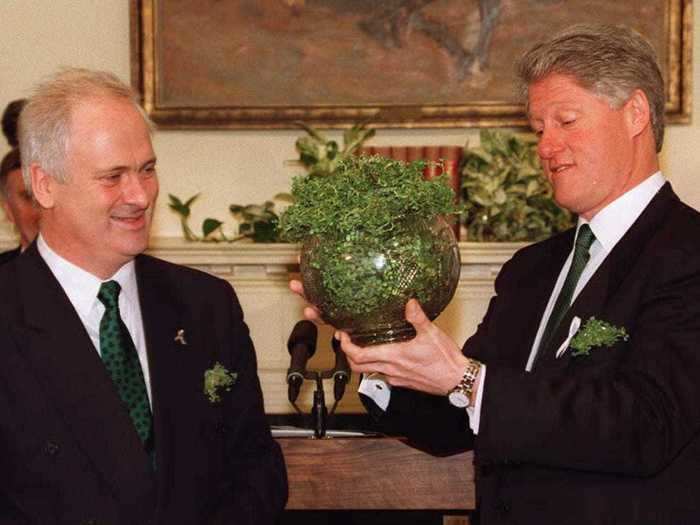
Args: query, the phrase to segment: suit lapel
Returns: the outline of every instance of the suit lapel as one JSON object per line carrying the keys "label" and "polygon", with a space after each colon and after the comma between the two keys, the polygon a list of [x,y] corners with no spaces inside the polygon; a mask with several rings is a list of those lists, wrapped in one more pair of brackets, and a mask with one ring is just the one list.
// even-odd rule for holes
{"label": "suit lapel", "polygon": [[499,356],[507,363],[520,362],[524,369],[528,360],[542,316],[559,274],[573,243],[575,228],[542,243],[542,252],[535,257],[530,257],[531,261],[528,266],[519,268],[520,278],[509,286],[516,289],[519,300],[513,309],[514,313],[509,316],[509,326],[500,334],[506,339],[504,343],[498,345]]}
{"label": "suit lapel", "polygon": [[[168,484],[164,481],[171,479],[170,472],[172,464],[173,445],[172,440],[173,432],[168,416],[168,408],[173,401],[176,387],[167,375],[173,364],[172,357],[177,350],[175,338],[179,330],[183,328],[177,303],[174,299],[172,288],[168,287],[162,276],[146,257],[140,256],[136,260],[136,272],[140,304],[147,348],[150,374],[157,471],[159,483],[158,499],[163,500]],[[188,334],[185,330],[182,340],[187,341]]]}
{"label": "suit lapel", "polygon": [[143,496],[149,494],[154,484],[148,456],[143,449],[130,419],[81,321],[63,290],[39,254],[35,244],[28,249],[22,264],[18,266],[18,278],[20,282],[20,295],[26,326],[21,327],[26,345],[24,353],[30,362],[44,388],[78,443],[119,501],[126,502],[137,512],[143,512],[148,500]]}
{"label": "suit lapel", "polygon": [[[647,243],[652,238],[655,226],[661,222],[664,214],[668,211],[671,204],[678,199],[667,182],[659,191],[646,208],[612,250],[594,274],[576,299],[558,327],[550,344],[545,350],[548,356],[552,356],[568,335],[570,325],[574,316],[578,316],[583,324],[591,316],[601,318],[609,299],[616,293],[628,274],[631,262],[637,260]],[[549,359],[543,360],[549,364],[558,362],[562,364],[568,360],[571,353],[567,351],[560,360]]]}
{"label": "suit lapel", "polygon": [[[180,290],[180,283],[168,273],[166,263],[147,256],[138,256],[136,260],[136,272],[149,361],[153,409],[158,488],[158,501],[168,501],[172,480],[180,476],[191,476],[192,472],[183,472],[182,464],[206,464],[207,445],[195,440],[198,432],[183,432],[179,426],[185,422],[192,429],[200,428],[215,409],[207,402],[203,389],[204,370],[212,366],[213,346],[203,342],[209,339],[202,327],[203,319],[193,321],[187,299]],[[186,455],[187,459],[177,459],[177,455]]]}

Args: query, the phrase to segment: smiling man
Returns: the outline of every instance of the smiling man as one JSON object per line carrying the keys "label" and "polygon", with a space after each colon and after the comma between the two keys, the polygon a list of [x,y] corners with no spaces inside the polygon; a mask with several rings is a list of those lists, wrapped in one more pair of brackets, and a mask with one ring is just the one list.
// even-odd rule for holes
{"label": "smiling man", "polygon": [[[130,89],[111,74],[70,68],[40,85],[19,117],[24,177],[41,211],[39,238],[20,256],[0,269],[1,304],[0,431],[3,480],[0,484],[0,523],[73,523],[198,523],[273,523],[285,504],[287,491],[284,462],[266,423],[253,346],[234,292],[225,281],[144,255],[159,187],[150,125]],[[211,403],[204,376],[215,368],[228,385],[214,392],[219,401]]]}
{"label": "smiling man", "polygon": [[[360,387],[371,411],[429,449],[444,451],[474,448],[480,524],[682,524],[700,522],[700,505],[696,482],[700,455],[700,214],[681,202],[659,170],[657,153],[661,150],[664,130],[664,85],[653,49],[641,36],[626,27],[578,25],[534,46],[521,60],[518,68],[531,125],[539,137],[538,152],[558,203],[579,215],[577,228],[518,251],[496,278],[495,294],[478,329],[462,349],[428,319],[414,299],[407,304],[406,313],[418,333],[412,341],[362,348],[353,345],[347,333],[338,334],[355,371],[382,373],[391,390],[387,390],[380,379],[366,379]],[[291,289],[303,292],[298,282]]]}

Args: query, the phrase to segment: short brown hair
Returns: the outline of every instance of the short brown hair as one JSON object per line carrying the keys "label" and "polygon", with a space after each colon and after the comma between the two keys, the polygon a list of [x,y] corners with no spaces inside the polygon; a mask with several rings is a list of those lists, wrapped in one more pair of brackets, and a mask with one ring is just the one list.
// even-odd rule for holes
{"label": "short brown hair", "polygon": [[21,168],[21,159],[19,149],[14,148],[5,155],[0,163],[0,195],[7,198],[7,180],[10,172]]}
{"label": "short brown hair", "polygon": [[665,103],[664,84],[656,54],[651,44],[638,33],[629,27],[598,24],[577,24],[561,31],[549,39],[534,46],[522,56],[517,65],[517,75],[520,82],[520,93],[526,101],[529,86],[550,74],[562,74],[572,76],[581,86],[606,99],[612,107],[621,107],[637,88],[643,91],[649,101],[652,127],[657,153],[662,149],[665,123],[664,108]]}

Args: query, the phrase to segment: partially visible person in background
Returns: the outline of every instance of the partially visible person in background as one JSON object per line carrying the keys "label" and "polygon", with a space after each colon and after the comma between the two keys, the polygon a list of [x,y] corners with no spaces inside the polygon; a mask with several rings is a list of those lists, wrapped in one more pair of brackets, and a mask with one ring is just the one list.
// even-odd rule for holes
{"label": "partially visible person in background", "polygon": [[26,105],[27,99],[18,99],[10,102],[6,107],[2,116],[2,130],[5,137],[11,148],[18,148],[19,145],[17,129],[19,116],[24,106]]}
{"label": "partially visible person in background", "polygon": [[21,156],[18,148],[17,129],[17,121],[20,113],[26,102],[26,99],[19,99],[9,103],[2,116],[2,129],[8,143],[13,149],[6,154],[0,164],[0,203],[7,220],[14,225],[18,233],[20,243],[18,247],[0,254],[0,264],[10,261],[21,253],[36,237],[38,230],[39,213],[24,185],[21,170]]}
{"label": "partially visible person in background", "polygon": [[6,218],[17,228],[20,243],[18,247],[0,254],[0,264],[7,262],[20,254],[36,237],[38,230],[39,213],[24,185],[21,170],[21,162],[19,150],[15,148],[5,155],[0,165],[0,202]]}

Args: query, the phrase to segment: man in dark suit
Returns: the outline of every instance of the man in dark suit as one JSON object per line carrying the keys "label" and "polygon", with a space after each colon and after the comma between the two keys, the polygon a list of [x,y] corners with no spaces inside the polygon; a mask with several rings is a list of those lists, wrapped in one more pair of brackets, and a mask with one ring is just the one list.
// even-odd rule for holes
{"label": "man in dark suit", "polygon": [[20,129],[25,174],[42,214],[40,235],[21,257],[0,268],[0,360],[0,438],[1,442],[0,523],[221,524],[272,524],[285,505],[287,488],[283,457],[271,435],[265,418],[253,346],[235,293],[225,281],[144,255],[158,187],[150,127],[131,90],[111,74],[75,69],[64,71],[40,86],[21,114]]}
{"label": "man in dark suit", "polygon": [[538,152],[558,203],[579,215],[577,228],[521,250],[504,266],[495,283],[496,292],[476,332],[461,349],[428,319],[414,299],[405,310],[418,335],[408,342],[359,349],[344,332],[338,335],[355,371],[383,373],[385,379],[370,377],[360,385],[372,411],[385,411],[384,418],[428,448],[441,452],[474,447],[480,524],[687,524],[700,522],[697,476],[700,460],[700,215],[680,201],[660,172],[657,155],[662,145],[664,126],[663,82],[652,47],[633,31],[619,26],[575,26],[530,49],[519,64],[530,124],[539,137]]}
{"label": "man in dark suit", "polygon": [[38,231],[39,212],[25,188],[22,177],[20,153],[17,147],[7,153],[0,164],[0,204],[8,221],[14,225],[19,235],[20,245],[12,250],[0,253],[0,265],[13,259],[26,249],[36,236]]}

